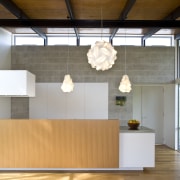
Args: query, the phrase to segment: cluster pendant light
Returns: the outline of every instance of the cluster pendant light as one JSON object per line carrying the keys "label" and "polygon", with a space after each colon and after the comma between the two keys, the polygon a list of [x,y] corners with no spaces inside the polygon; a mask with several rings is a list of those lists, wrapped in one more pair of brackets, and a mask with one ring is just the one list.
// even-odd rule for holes
{"label": "cluster pendant light", "polygon": [[127,74],[126,73],[126,43],[125,46],[125,75],[123,75],[123,76],[120,83],[119,88],[120,91],[124,93],[128,93],[132,90],[131,85],[131,83]]}
{"label": "cluster pendant light", "polygon": [[109,42],[104,41],[100,40],[102,41],[95,41],[97,42],[93,45],[92,45],[87,54],[88,59],[88,63],[91,64],[91,67],[96,69],[97,71],[102,70],[102,71],[110,69],[114,64],[117,58],[116,56],[117,52]]}
{"label": "cluster pendant light", "polygon": [[102,71],[110,69],[114,64],[116,59],[117,59],[117,55],[116,57],[117,52],[112,45],[108,42],[102,40],[102,31],[103,27],[102,14],[102,7],[101,9],[101,41],[95,41],[97,42],[93,45],[92,45],[87,54],[88,62],[91,66],[91,67],[96,69],[97,71],[102,70]]}
{"label": "cluster pendant light", "polygon": [[68,32],[68,50],[67,65],[67,73],[64,77],[64,78],[63,82],[61,86],[61,90],[64,92],[72,92],[74,88],[74,84],[70,75],[69,73],[68,75],[68,68],[69,54],[69,29]]}

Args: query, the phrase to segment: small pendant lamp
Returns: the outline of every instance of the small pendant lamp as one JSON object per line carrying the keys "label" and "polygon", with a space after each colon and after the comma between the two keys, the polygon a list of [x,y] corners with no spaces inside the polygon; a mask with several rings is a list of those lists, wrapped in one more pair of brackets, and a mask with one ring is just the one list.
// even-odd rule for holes
{"label": "small pendant lamp", "polygon": [[74,88],[74,84],[70,75],[71,74],[67,74],[64,76],[64,80],[62,86],[61,84],[61,88],[63,92],[72,92]]}

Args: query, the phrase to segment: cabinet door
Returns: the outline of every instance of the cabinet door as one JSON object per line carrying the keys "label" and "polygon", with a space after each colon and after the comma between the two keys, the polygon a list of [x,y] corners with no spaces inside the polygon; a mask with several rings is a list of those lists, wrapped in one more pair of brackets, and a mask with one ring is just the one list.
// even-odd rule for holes
{"label": "cabinet door", "polygon": [[133,118],[142,120],[141,121],[141,125],[155,130],[156,136],[156,144],[163,144],[164,135],[163,134],[164,121],[163,114],[164,109],[163,100],[164,95],[163,90],[163,86],[136,86],[135,88],[134,86],[133,103]]}
{"label": "cabinet door", "polygon": [[108,119],[108,83],[75,83],[75,86],[73,92],[67,93],[62,92],[60,88],[61,84],[59,83],[36,83],[36,97],[30,98],[29,104],[30,110],[30,115],[29,115],[31,119],[43,118],[48,119],[104,119]]}

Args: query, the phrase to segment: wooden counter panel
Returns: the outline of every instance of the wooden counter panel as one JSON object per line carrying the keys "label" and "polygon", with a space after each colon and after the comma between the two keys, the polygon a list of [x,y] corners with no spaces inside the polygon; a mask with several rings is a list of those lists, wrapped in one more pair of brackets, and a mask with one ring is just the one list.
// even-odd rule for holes
{"label": "wooden counter panel", "polygon": [[0,120],[0,168],[119,168],[119,120],[27,120],[29,119],[19,120]]}

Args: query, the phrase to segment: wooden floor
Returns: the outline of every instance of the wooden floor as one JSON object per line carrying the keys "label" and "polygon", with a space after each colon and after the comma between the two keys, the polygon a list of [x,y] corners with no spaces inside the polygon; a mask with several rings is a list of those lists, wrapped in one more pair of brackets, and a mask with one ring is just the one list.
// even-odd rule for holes
{"label": "wooden floor", "polygon": [[111,172],[113,171],[105,172],[64,172],[46,173],[38,172],[40,173],[29,172],[31,173],[23,172],[0,172],[0,180],[180,180],[180,153],[169,148],[165,146],[160,145],[156,145],[156,167],[154,168],[147,168],[143,170],[145,171],[117,171]]}

